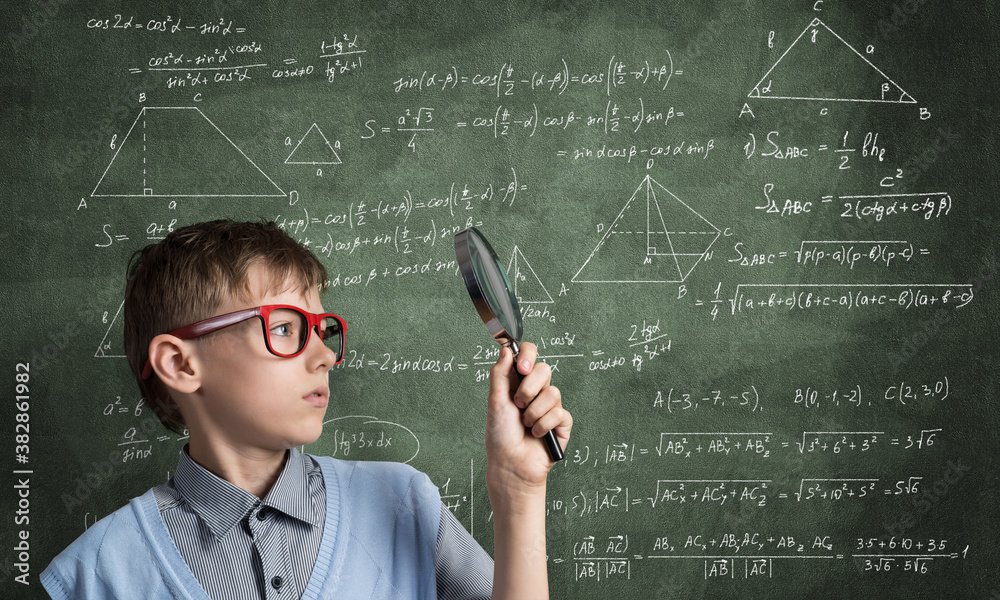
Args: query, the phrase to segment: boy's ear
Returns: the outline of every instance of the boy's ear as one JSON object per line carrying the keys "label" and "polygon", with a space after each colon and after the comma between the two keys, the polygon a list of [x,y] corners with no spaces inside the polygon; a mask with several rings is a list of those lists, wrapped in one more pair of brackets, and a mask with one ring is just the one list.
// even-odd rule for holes
{"label": "boy's ear", "polygon": [[178,392],[187,394],[192,393],[200,387],[200,376],[197,359],[190,344],[186,341],[169,334],[161,334],[152,339],[149,346],[149,361],[158,378],[168,387]]}

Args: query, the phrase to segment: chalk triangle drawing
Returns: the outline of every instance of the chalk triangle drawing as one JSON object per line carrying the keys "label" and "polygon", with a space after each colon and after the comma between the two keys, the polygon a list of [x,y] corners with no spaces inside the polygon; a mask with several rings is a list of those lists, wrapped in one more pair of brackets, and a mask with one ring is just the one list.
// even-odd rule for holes
{"label": "chalk triangle drawing", "polygon": [[748,94],[749,98],[887,103],[916,103],[915,99],[877,67],[866,57],[820,20],[816,18],[812,20]]}
{"label": "chalk triangle drawing", "polygon": [[327,165],[342,164],[341,159],[317,124],[313,123],[296,145],[284,162],[290,164]]}
{"label": "chalk triangle drawing", "polygon": [[98,358],[126,358],[123,346],[124,335],[123,310],[124,301],[123,301],[114,316],[94,356]]}
{"label": "chalk triangle drawing", "polygon": [[706,255],[722,232],[663,186],[647,175],[629,199],[583,265],[571,280],[575,283],[682,283]]}
{"label": "chalk triangle drawing", "polygon": [[284,197],[288,195],[197,107],[144,107],[119,145],[114,156],[92,192],[91,197]]}
{"label": "chalk triangle drawing", "polygon": [[512,280],[515,296],[520,304],[539,303],[553,303],[554,301],[519,248],[515,244],[507,270],[507,274]]}

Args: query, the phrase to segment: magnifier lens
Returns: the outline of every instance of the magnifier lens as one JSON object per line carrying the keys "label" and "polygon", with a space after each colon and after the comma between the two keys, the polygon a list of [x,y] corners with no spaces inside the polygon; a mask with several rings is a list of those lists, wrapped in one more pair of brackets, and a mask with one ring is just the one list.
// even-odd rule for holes
{"label": "magnifier lens", "polygon": [[470,230],[469,241],[469,250],[473,267],[483,295],[503,329],[516,341],[520,341],[523,334],[523,326],[517,301],[505,272],[498,262],[488,243],[474,232]]}
{"label": "magnifier lens", "polygon": [[[515,353],[523,335],[523,322],[517,300],[506,274],[491,246],[473,226],[455,234],[455,250],[463,280],[479,315],[494,339],[503,345],[511,347]],[[555,436],[551,430],[541,437],[553,462],[564,459],[564,454]]]}

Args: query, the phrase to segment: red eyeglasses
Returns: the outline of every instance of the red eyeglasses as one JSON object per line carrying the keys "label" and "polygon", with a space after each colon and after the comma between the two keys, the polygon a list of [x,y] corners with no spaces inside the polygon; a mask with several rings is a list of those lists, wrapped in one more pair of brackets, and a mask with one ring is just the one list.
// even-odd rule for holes
{"label": "red eyeglasses", "polygon": [[[320,338],[335,354],[335,365],[343,361],[346,337],[345,333],[346,325],[343,319],[335,314],[329,313],[318,314],[310,313],[291,305],[264,305],[211,317],[172,331],[170,335],[187,340],[199,337],[256,317],[260,318],[266,346],[269,352],[279,357],[290,358],[301,354],[307,345],[311,331],[315,329]],[[148,359],[141,374],[141,379],[146,379],[153,373],[151,364]]]}

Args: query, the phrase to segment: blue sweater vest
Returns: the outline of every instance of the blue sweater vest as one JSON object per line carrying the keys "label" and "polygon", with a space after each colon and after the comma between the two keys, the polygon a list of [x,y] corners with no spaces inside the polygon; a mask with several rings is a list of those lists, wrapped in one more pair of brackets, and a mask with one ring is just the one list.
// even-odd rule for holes
{"label": "blue sweater vest", "polygon": [[[399,463],[341,461],[327,457],[315,457],[321,466],[326,488],[326,517],[321,545],[303,599],[314,600],[341,598],[436,598],[435,558],[441,506],[438,491],[426,475]],[[95,524],[56,557],[40,576],[41,583],[54,599],[186,599],[209,600],[174,545],[161,518],[151,490]]]}

